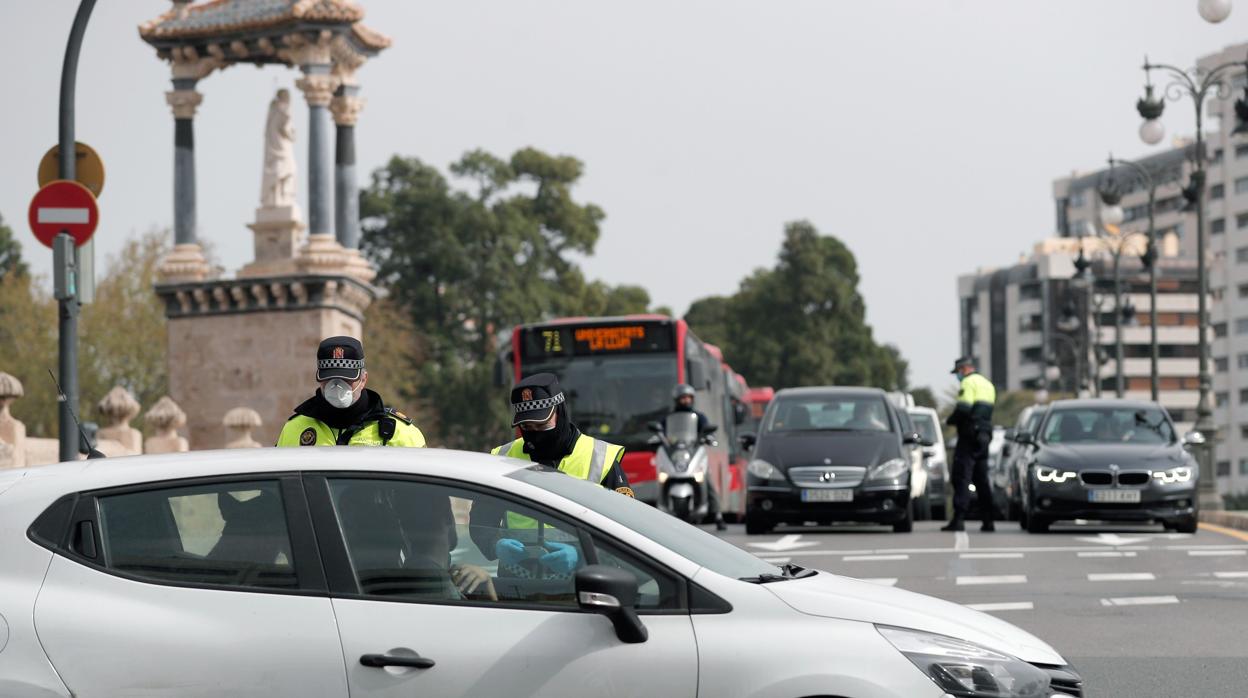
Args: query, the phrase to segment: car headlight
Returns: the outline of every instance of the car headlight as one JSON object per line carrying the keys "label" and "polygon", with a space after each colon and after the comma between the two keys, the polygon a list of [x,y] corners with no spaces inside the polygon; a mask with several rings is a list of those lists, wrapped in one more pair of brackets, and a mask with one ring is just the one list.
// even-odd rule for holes
{"label": "car headlight", "polygon": [[747,466],[747,471],[754,476],[764,480],[771,480],[784,482],[785,478],[783,473],[765,460],[755,459],[749,462]]}
{"label": "car headlight", "polygon": [[924,632],[885,626],[877,626],[877,631],[949,695],[964,698],[1051,698],[1050,679],[1046,672],[1017,658],[956,638]]}
{"label": "car headlight", "polygon": [[867,479],[875,481],[882,480],[894,480],[900,478],[908,471],[909,465],[905,459],[899,458],[895,458],[884,462],[874,467],[869,471]]}
{"label": "car headlight", "polygon": [[1153,477],[1163,484],[1187,483],[1193,479],[1193,468],[1184,466],[1182,467],[1177,467],[1162,471],[1157,471],[1153,472]]}
{"label": "car headlight", "polygon": [[1040,465],[1036,465],[1036,476],[1038,481],[1043,482],[1060,484],[1078,476],[1076,472]]}

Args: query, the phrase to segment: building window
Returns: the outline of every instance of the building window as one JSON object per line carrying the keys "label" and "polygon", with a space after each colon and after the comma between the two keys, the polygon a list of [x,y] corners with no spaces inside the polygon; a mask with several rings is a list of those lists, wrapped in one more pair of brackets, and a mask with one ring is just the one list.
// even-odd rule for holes
{"label": "building window", "polygon": [[1218,218],[1212,220],[1210,223],[1210,234],[1220,234],[1225,232],[1225,218]]}
{"label": "building window", "polygon": [[1219,200],[1224,198],[1225,190],[1225,185],[1220,183],[1211,186],[1209,192],[1211,200]]}
{"label": "building window", "polygon": [[1236,159],[1241,158],[1248,156],[1248,144],[1240,144],[1235,147],[1235,155]]}
{"label": "building window", "polygon": [[1229,361],[1227,357],[1219,357],[1214,359],[1215,372],[1220,373],[1227,373],[1229,368]]}
{"label": "building window", "polygon": [[1248,247],[1241,247],[1236,249],[1235,256],[1236,254],[1236,263],[1244,263],[1248,262]]}
{"label": "building window", "polygon": [[[1215,338],[1224,338],[1227,334],[1227,325],[1225,322],[1213,323],[1213,327]],[[1161,318],[1159,313],[1159,325]]]}
{"label": "building window", "polygon": [[1239,403],[1248,403],[1248,389],[1241,389],[1239,392]]}
{"label": "building window", "polygon": [[1070,206],[1074,208],[1080,208],[1084,206],[1085,202],[1085,190],[1079,189],[1069,195],[1070,202]]}
{"label": "building window", "polygon": [[1230,461],[1219,461],[1216,465],[1217,475],[1220,477],[1225,477],[1230,475],[1231,467]]}
{"label": "building window", "polygon": [[1243,318],[1237,318],[1235,321],[1235,331],[1237,335],[1248,334],[1248,316]]}
{"label": "building window", "polygon": [[1236,179],[1234,183],[1235,193],[1238,194],[1248,193],[1248,177],[1243,177]]}
{"label": "building window", "polygon": [[1243,283],[1245,284],[1240,284],[1237,288],[1238,297],[1243,298],[1248,298],[1248,283]]}
{"label": "building window", "polygon": [[1241,353],[1237,355],[1237,367],[1241,369],[1248,369],[1248,353]]}
{"label": "building window", "polygon": [[1248,475],[1248,458],[1241,458],[1239,462],[1239,475]]}
{"label": "building window", "polygon": [[1222,162],[1224,155],[1224,151],[1221,147],[1214,150],[1212,155],[1209,161],[1211,165],[1212,164],[1217,164]]}
{"label": "building window", "polygon": [[1248,213],[1240,213],[1236,215],[1236,225],[1238,229],[1248,228]]}
{"label": "building window", "polygon": [[[1215,395],[1215,406],[1219,408],[1226,407],[1229,403],[1229,394],[1226,392],[1217,392]],[[1245,438],[1248,438],[1248,431],[1245,431]],[[1244,426],[1243,429],[1248,430],[1248,426]]]}

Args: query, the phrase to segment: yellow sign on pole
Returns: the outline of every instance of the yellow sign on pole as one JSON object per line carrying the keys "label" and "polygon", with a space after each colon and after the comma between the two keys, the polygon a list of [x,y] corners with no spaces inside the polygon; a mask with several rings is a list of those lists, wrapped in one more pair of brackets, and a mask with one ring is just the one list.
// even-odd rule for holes
{"label": "yellow sign on pole", "polygon": [[[98,198],[101,194],[105,181],[105,172],[103,163],[97,152],[89,146],[77,141],[75,145],[76,161],[76,173],[75,180],[87,188]],[[41,159],[38,169],[38,181],[41,188],[50,182],[59,179],[59,145],[51,148]]]}

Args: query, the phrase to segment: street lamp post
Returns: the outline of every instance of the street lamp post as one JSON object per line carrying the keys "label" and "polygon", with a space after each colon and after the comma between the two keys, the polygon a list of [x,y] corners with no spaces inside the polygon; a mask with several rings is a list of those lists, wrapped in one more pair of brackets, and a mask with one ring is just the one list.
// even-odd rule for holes
{"label": "street lamp post", "polygon": [[[1209,352],[1208,277],[1203,203],[1205,184],[1205,155],[1203,135],[1203,110],[1206,99],[1213,94],[1224,100],[1232,94],[1228,77],[1233,70],[1248,67],[1248,62],[1228,62],[1208,70],[1196,69],[1190,72],[1167,64],[1151,64],[1146,57],[1143,69],[1146,75],[1145,97],[1137,101],[1137,111],[1144,120],[1140,130],[1141,138],[1148,144],[1157,144],[1165,134],[1159,119],[1164,111],[1165,100],[1177,101],[1185,97],[1192,99],[1195,112],[1195,140],[1194,167],[1189,187],[1197,218],[1197,236],[1199,396],[1195,429],[1206,437],[1196,450],[1200,473],[1201,506],[1210,509],[1222,509],[1222,503],[1218,494],[1216,473],[1213,468],[1216,428],[1212,418],[1212,406],[1210,402],[1211,378],[1209,371]],[[1235,133],[1246,132],[1245,121],[1248,117],[1248,86],[1244,97],[1234,103],[1239,122]],[[1172,80],[1160,97],[1154,97],[1151,79],[1154,70]]]}
{"label": "street lamp post", "polygon": [[[1110,180],[1097,190],[1102,204],[1099,217],[1102,225],[1097,231],[1097,235],[1110,250],[1113,260],[1115,335],[1115,393],[1118,398],[1124,397],[1125,387],[1123,324],[1133,316],[1135,310],[1123,302],[1121,261],[1129,240],[1140,233],[1122,231],[1120,227],[1125,217],[1124,211],[1120,205],[1121,195],[1113,181],[1111,168]],[[1150,270],[1150,286],[1152,303],[1151,318],[1154,324],[1152,335],[1152,376],[1153,400],[1157,401],[1157,352],[1155,327],[1156,279],[1152,263],[1155,259],[1154,234],[1152,227],[1152,193],[1150,189],[1150,225],[1146,250],[1139,258]],[[1110,161],[1112,169],[1114,160],[1111,154]]]}
{"label": "street lamp post", "polygon": [[1158,258],[1155,225],[1155,211],[1156,189],[1158,185],[1158,177],[1147,168],[1135,162],[1114,157],[1111,153],[1108,159],[1111,177],[1116,166],[1121,165],[1126,167],[1138,177],[1142,184],[1147,187],[1149,195],[1147,208],[1148,216],[1148,226],[1147,230],[1148,244],[1145,252],[1141,257],[1141,261],[1149,271],[1150,321],[1150,388],[1152,401],[1159,402],[1159,349],[1157,324],[1157,274],[1156,263]]}

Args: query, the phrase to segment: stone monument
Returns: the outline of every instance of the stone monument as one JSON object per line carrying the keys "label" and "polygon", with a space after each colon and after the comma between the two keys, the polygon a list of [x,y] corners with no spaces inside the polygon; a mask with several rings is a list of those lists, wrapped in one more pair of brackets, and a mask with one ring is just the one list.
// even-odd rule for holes
{"label": "stone monument", "polygon": [[10,374],[0,372],[0,469],[25,467],[27,463],[26,458],[26,432],[25,425],[11,415],[10,406],[14,401],[24,395],[23,387],[19,380]]}
{"label": "stone monument", "polygon": [[[141,407],[135,398],[122,386],[114,386],[97,405],[97,412],[104,424],[97,432],[97,437],[101,443],[96,446],[108,456],[129,455],[137,455],[143,453],[143,438],[140,431],[130,426],[129,422],[137,416]],[[109,444],[110,448],[103,448],[104,441],[116,442],[117,446]]]}
{"label": "stone monument", "polygon": [[244,407],[238,407],[227,412],[223,421],[227,436],[225,448],[229,449],[246,448],[259,448],[263,446],[252,438],[252,432],[263,425],[260,415],[254,410]]}
{"label": "stone monument", "polygon": [[[166,306],[171,397],[189,409],[188,429],[192,445],[220,444],[220,416],[242,403],[251,406],[261,418],[255,440],[272,444],[291,410],[314,389],[313,361],[320,339],[334,335],[360,336],[363,314],[378,292],[371,284],[375,272],[359,253],[358,185],[355,179],[354,130],[363,105],[356,76],[361,65],[391,44],[389,39],[363,25],[364,10],[354,0],[176,0],[168,12],[140,26],[140,35],[171,67],[173,90],[165,95],[174,113],[174,252],[162,262],[156,291]],[[231,279],[212,279],[197,239],[193,120],[203,97],[195,85],[214,73],[237,64],[296,68],[302,75],[295,83],[307,106],[307,224],[295,203],[296,178],[290,92],[278,91],[267,112],[260,206],[251,225],[256,257]]]}
{"label": "stone monument", "polygon": [[185,425],[187,420],[186,415],[176,403],[168,396],[163,396],[144,416],[145,423],[156,433],[147,440],[145,446],[147,454],[185,452],[189,450],[188,440],[178,434],[177,430]]}

